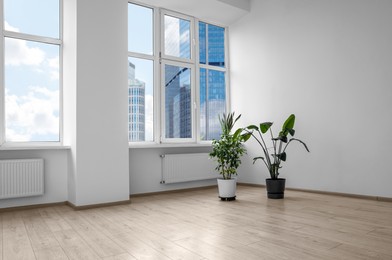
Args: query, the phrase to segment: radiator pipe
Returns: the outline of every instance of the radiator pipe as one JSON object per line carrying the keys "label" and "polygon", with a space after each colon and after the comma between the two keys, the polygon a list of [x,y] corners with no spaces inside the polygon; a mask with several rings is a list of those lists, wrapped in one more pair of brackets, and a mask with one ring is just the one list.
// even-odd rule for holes
{"label": "radiator pipe", "polygon": [[160,156],[162,160],[161,163],[161,179],[160,184],[165,184],[165,181],[163,177],[163,159],[165,158],[165,154],[161,154]]}

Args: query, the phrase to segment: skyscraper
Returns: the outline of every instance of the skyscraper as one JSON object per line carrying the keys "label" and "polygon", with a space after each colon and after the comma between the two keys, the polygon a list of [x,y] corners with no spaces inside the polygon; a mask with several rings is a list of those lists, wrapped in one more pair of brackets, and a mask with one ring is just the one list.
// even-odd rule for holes
{"label": "skyscraper", "polygon": [[129,121],[129,127],[128,131],[129,135],[129,142],[141,141],[145,141],[145,83],[135,78],[135,65],[129,61],[128,72],[128,88],[129,110]]}
{"label": "skyscraper", "polygon": [[199,58],[200,64],[208,65],[208,68],[200,68],[200,125],[201,139],[203,140],[220,139],[221,129],[218,117],[225,113],[226,107],[225,72],[220,70],[215,70],[214,67],[225,68],[225,51],[224,47],[225,43],[225,29],[221,27],[209,24],[203,22],[199,22],[199,50],[200,48]]}

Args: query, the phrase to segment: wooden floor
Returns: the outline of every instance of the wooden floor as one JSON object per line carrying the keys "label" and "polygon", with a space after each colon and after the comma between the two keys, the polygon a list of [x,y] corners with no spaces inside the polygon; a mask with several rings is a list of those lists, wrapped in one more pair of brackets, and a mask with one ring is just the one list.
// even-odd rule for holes
{"label": "wooden floor", "polygon": [[392,259],[392,203],[291,191],[286,191],[286,198],[282,200],[267,200],[264,188],[240,186],[237,192],[237,200],[229,202],[219,201],[216,188],[194,191],[132,198],[132,203],[127,205],[76,211],[66,206],[60,206],[0,213],[0,260],[29,259],[210,259],[346,259]]}

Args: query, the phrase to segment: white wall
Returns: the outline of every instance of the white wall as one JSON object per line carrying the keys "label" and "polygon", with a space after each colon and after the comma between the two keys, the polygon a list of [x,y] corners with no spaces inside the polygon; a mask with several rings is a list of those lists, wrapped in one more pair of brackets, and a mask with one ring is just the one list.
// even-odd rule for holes
{"label": "white wall", "polygon": [[[391,149],[392,107],[392,1],[386,0],[260,0],[251,2],[251,13],[230,27],[231,85],[233,110],[243,114],[243,125],[265,121],[274,121],[277,132],[281,124],[290,113],[295,113],[297,117],[296,125],[297,137],[306,141],[312,153],[308,154],[298,145],[294,145],[288,149],[288,160],[281,171],[281,177],[287,177],[287,186],[291,187],[387,197],[392,197],[392,174],[388,163],[392,155]],[[240,181],[263,183],[267,173],[262,164],[252,165],[249,158],[261,151],[254,144],[248,143],[249,157],[243,165]]]}
{"label": "white wall", "polygon": [[37,196],[24,198],[4,199],[0,200],[0,208],[16,207],[30,205],[64,202],[68,200],[67,195],[67,184],[68,156],[69,150],[66,149],[58,150],[49,149],[51,150],[27,150],[23,151],[19,150],[9,151],[0,151],[0,159],[19,159],[44,158],[44,180],[45,194],[42,196]]}
{"label": "white wall", "polygon": [[69,177],[69,201],[77,206],[129,200],[129,175],[127,118],[128,104],[127,73],[127,1],[93,0],[66,0],[64,11],[72,13],[65,13],[66,25],[71,27],[64,29],[64,54],[65,124],[66,144],[71,146],[71,158]]}

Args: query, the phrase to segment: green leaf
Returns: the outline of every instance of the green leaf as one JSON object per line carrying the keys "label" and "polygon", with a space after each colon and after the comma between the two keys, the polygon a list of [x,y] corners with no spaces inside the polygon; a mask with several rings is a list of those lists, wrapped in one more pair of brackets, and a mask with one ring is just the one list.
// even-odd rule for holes
{"label": "green leaf", "polygon": [[260,126],[260,130],[263,134],[267,132],[269,130],[273,123],[271,122],[263,122],[265,123],[261,123]]}
{"label": "green leaf", "polygon": [[248,141],[252,135],[251,133],[246,133],[241,136],[243,141],[244,142]]}
{"label": "green leaf", "polygon": [[[295,119],[295,115],[293,114],[291,114],[286,120],[283,125],[282,127],[282,131],[286,132],[287,131],[294,128]],[[287,133],[286,134],[287,136]]]}
{"label": "green leaf", "polygon": [[280,154],[277,154],[277,156],[280,160],[285,161],[286,161],[287,157],[287,156],[286,152],[284,152]]}
{"label": "green leaf", "polygon": [[258,131],[260,129],[255,125],[249,125],[247,128],[247,129],[254,130]]}
{"label": "green leaf", "polygon": [[235,138],[233,139],[238,139],[239,136],[243,130],[244,129],[240,128],[236,130],[233,136]]}

